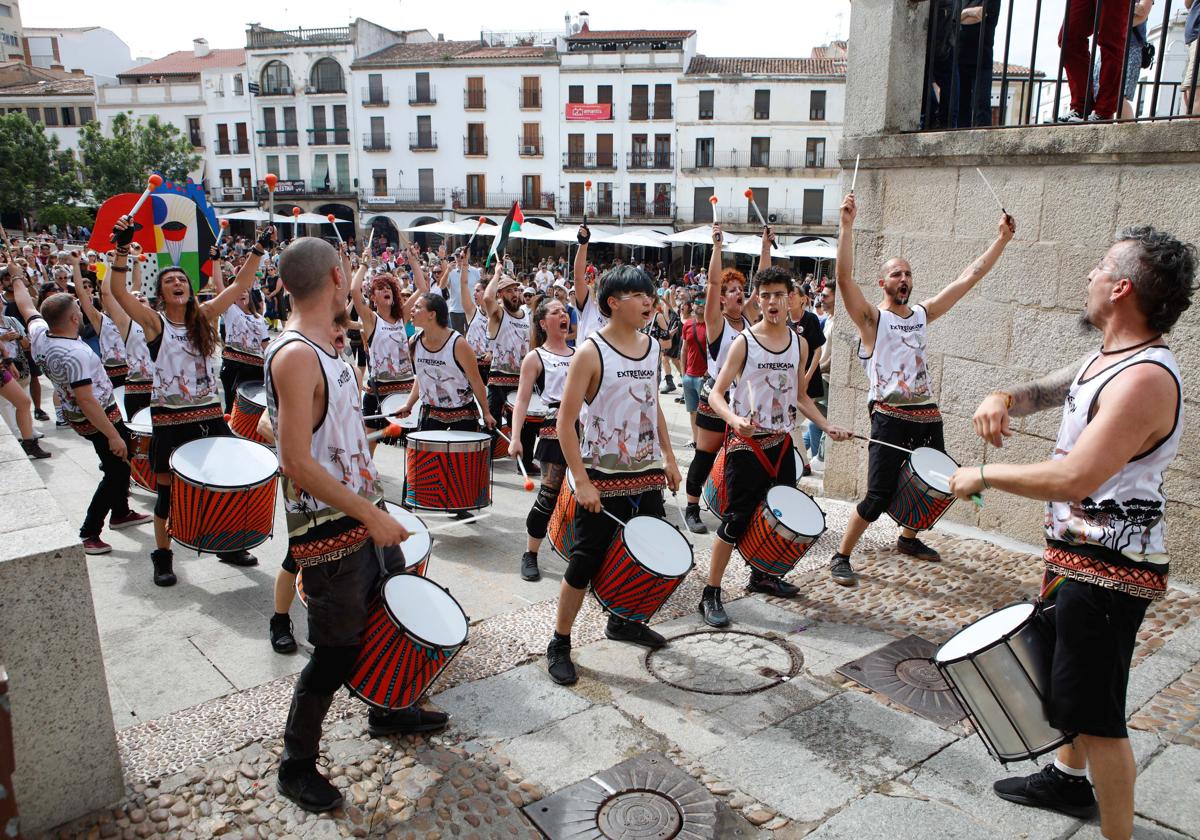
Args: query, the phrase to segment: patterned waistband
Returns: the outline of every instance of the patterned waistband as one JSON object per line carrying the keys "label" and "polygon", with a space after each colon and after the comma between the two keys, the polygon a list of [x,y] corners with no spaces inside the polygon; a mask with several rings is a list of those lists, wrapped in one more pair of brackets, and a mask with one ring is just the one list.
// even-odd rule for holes
{"label": "patterned waistband", "polygon": [[413,379],[398,381],[372,381],[368,383],[368,389],[375,392],[380,396],[385,396],[399,393],[403,394],[411,392],[414,383]]}
{"label": "patterned waistband", "polygon": [[207,420],[219,419],[223,417],[222,407],[218,402],[189,408],[172,409],[163,407],[151,407],[151,413],[152,425],[156,427],[178,425]]}
{"label": "patterned waistband", "polygon": [[515,374],[497,371],[493,368],[489,373],[488,386],[505,387],[516,387],[519,383],[519,373]]}
{"label": "patterned waistband", "polygon": [[125,384],[126,394],[137,393],[151,393],[153,385],[152,380],[134,380],[127,377]]}
{"label": "patterned waistband", "polygon": [[910,407],[903,407],[875,401],[871,407],[871,411],[911,422],[922,423],[928,423],[941,422],[942,416],[937,405],[932,404]]}
{"label": "patterned waistband", "polygon": [[768,434],[754,435],[751,441],[735,434],[728,435],[725,445],[728,453],[743,451],[754,451],[755,444],[761,452],[772,449],[778,446],[790,437],[790,432],[773,432]]}
{"label": "patterned waistband", "polygon": [[[98,431],[92,422],[84,416],[79,415],[83,419],[76,419],[76,415],[73,413],[65,417],[73,428],[80,436],[87,436],[95,433]],[[108,420],[115,425],[117,423],[122,421],[121,413],[115,401],[105,409],[105,414]]]}
{"label": "patterned waistband", "polygon": [[426,417],[444,423],[450,423],[472,418],[479,419],[479,411],[473,402],[464,406],[459,407],[443,408],[430,405],[425,406]]}
{"label": "patterned waistband", "polygon": [[601,497],[633,496],[646,492],[666,488],[665,472],[660,469],[653,469],[626,476],[601,476],[593,472],[589,472],[589,477]]}
{"label": "patterned waistband", "polygon": [[261,368],[264,366],[264,358],[261,354],[257,354],[229,345],[225,345],[222,351],[222,361],[229,361]]}
{"label": "patterned waistband", "polygon": [[110,380],[127,376],[129,371],[128,363],[122,363],[112,364],[104,364],[105,371]]}
{"label": "patterned waistband", "polygon": [[347,529],[334,533],[330,533],[320,537],[308,534],[289,535],[289,551],[297,566],[304,568],[334,561],[357,551],[370,539],[367,526],[347,518]]}
{"label": "patterned waistband", "polygon": [[1091,584],[1149,600],[1159,600],[1165,596],[1167,583],[1167,573],[1112,563],[1052,546],[1046,546],[1044,553],[1044,559],[1049,570],[1066,578]]}
{"label": "patterned waistband", "polygon": [[701,395],[698,402],[698,406],[697,410],[699,414],[724,422],[724,420],[711,406],[706,396]]}
{"label": "patterned waistband", "polygon": [[549,420],[547,422],[543,422],[539,428],[537,436],[541,439],[549,439],[558,440],[557,423]]}

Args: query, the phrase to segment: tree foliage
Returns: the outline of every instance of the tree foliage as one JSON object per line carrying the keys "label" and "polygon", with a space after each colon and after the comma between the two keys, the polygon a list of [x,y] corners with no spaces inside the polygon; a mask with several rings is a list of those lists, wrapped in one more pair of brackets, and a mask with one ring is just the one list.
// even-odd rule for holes
{"label": "tree foliage", "polygon": [[194,153],[192,145],[176,126],[160,121],[157,116],[150,116],[145,122],[131,119],[128,114],[120,113],[113,118],[107,137],[98,123],[90,123],[81,130],[79,147],[86,184],[97,204],[118,193],[143,191],[147,176],[153,171],[161,172],[168,180],[183,182],[189,172],[200,167],[200,157]]}
{"label": "tree foliage", "polygon": [[35,212],[50,205],[67,204],[81,197],[82,189],[77,177],[76,163],[70,152],[58,149],[58,138],[47,134],[40,123],[31,123],[25,115],[20,113],[10,113],[0,117],[0,211],[23,213]]}

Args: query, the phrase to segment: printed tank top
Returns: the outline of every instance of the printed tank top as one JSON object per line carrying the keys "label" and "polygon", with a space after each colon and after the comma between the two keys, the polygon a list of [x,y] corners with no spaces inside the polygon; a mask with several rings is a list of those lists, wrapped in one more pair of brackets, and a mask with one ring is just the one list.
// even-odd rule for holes
{"label": "printed tank top", "polygon": [[797,411],[796,404],[799,375],[800,353],[798,339],[790,329],[787,333],[789,341],[785,350],[776,354],[763,346],[751,330],[744,330],[738,338],[747,345],[745,362],[731,390],[730,407],[737,416],[751,418],[757,426],[755,434],[776,433],[790,433],[793,429]]}
{"label": "printed tank top", "polygon": [[376,324],[368,343],[368,375],[371,386],[386,390],[387,385],[412,380],[414,375],[413,368],[409,353],[407,331],[404,323],[401,319],[391,324],[377,315]]}
{"label": "printed tank top", "polygon": [[887,310],[879,310],[876,341],[872,353],[864,357],[861,340],[859,344],[859,357],[869,382],[868,401],[903,407],[912,407],[934,403],[931,381],[926,368],[928,321],[924,306],[917,304],[906,319]]}
{"label": "printed tank top", "polygon": [[502,307],[500,325],[495,336],[491,340],[492,355],[491,368],[492,375],[519,376],[521,363],[529,350],[529,324],[524,313],[514,316]]}
{"label": "printed tank top", "polygon": [[472,403],[473,397],[470,383],[455,357],[455,350],[458,341],[465,340],[457,332],[451,331],[445,342],[436,351],[425,348],[423,335],[418,337],[412,346],[417,380],[422,398],[426,405],[444,409],[461,408]]}
{"label": "printed tank top", "polygon": [[136,383],[142,383],[149,389],[154,377],[154,363],[146,339],[145,333],[141,325],[131,318],[125,341],[129,370],[126,383],[127,392],[130,390],[130,385]]}
{"label": "printed tank top", "polygon": [[[214,359],[201,357],[189,339],[185,325],[172,322],[159,312],[163,330],[157,342],[157,351],[154,355],[154,370],[151,405],[157,408],[178,411],[189,409],[216,409],[216,415],[220,414],[219,382]],[[212,412],[204,411],[205,418]]]}
{"label": "printed tank top", "polygon": [[659,362],[659,348],[656,342],[647,339],[648,350],[640,359],[626,357],[597,333],[588,338],[600,353],[602,372],[599,387],[582,414],[583,432],[581,442],[581,453],[586,466],[591,470],[605,474],[621,475],[659,469],[663,466],[657,426],[657,377]]}
{"label": "printed tank top", "polygon": [[548,350],[544,347],[538,347],[535,352],[539,355],[542,371],[539,375],[534,387],[541,398],[549,407],[557,407],[562,399],[565,387],[567,373],[575,351],[572,347],[568,349],[567,355],[561,356]]}

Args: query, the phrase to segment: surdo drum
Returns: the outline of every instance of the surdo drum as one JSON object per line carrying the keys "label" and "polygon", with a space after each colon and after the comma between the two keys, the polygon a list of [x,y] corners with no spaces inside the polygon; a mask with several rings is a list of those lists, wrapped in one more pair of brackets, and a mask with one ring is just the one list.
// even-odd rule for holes
{"label": "surdo drum", "polygon": [[616,532],[592,584],[593,595],[604,610],[627,620],[646,622],[665,603],[694,565],[692,547],[674,526],[664,520],[649,516],[635,516]]}
{"label": "surdo drum", "polygon": [[177,447],[170,457],[170,467],[174,476],[171,487],[171,537],[183,546],[204,552],[226,552],[250,549],[262,543],[272,535],[279,463],[274,452],[262,444],[233,437],[222,436],[194,440]]}
{"label": "surdo drum", "polygon": [[955,499],[949,488],[948,479],[960,465],[945,453],[929,447],[921,447],[914,450],[902,467],[896,491],[886,513],[899,525],[916,530],[926,530],[932,527],[950,507]]}
{"label": "surdo drum", "polygon": [[135,414],[134,418],[125,424],[131,435],[130,461],[131,477],[137,485],[151,492],[157,492],[157,479],[150,461],[150,448],[153,432],[150,407],[142,409]]}
{"label": "surdo drum", "polygon": [[767,574],[780,577],[790,572],[826,529],[824,512],[809,495],[793,487],[778,485],[768,489],[765,499],[759,504],[737,546],[739,552],[749,565]]}
{"label": "surdo drum", "polygon": [[448,511],[478,510],[491,505],[491,477],[489,451],[492,443],[489,435],[479,432],[426,430],[407,434],[406,471],[404,482],[404,506],[413,509]]}
{"label": "surdo drum", "polygon": [[229,425],[232,432],[240,438],[266,444],[267,442],[258,431],[258,424],[267,407],[266,393],[264,383],[260,381],[244,382],[238,386],[232,411],[229,418]]}

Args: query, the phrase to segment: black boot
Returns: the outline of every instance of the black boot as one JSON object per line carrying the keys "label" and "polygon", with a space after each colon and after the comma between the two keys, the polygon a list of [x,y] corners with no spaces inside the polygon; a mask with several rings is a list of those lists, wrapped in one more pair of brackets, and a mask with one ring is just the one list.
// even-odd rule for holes
{"label": "black boot", "polygon": [[701,520],[699,504],[690,502],[686,505],[684,518],[687,528],[693,533],[700,534],[704,534],[708,533],[708,529]]}
{"label": "black boot", "polygon": [[220,562],[235,566],[244,567],[254,566],[258,564],[257,558],[248,551],[244,550],[239,551],[219,552],[217,556]]}
{"label": "black boot", "polygon": [[153,581],[155,585],[162,587],[173,586],[178,581],[173,571],[173,552],[169,549],[155,549],[151,555],[153,567]]}
{"label": "black boot", "polygon": [[293,633],[291,620],[289,615],[285,613],[281,614],[277,613],[270,618],[270,637],[272,646],[275,652],[283,654],[297,651],[297,643]]}
{"label": "black boot", "polygon": [[41,448],[36,438],[32,438],[27,440],[23,439],[20,442],[22,449],[29,458],[34,459],[47,459],[51,457],[51,453],[47,452]]}
{"label": "black boot", "polygon": [[625,619],[610,613],[605,632],[606,637],[612,640],[629,642],[653,649],[661,648],[666,645],[666,639],[662,635],[651,629],[644,623]]}
{"label": "black boot", "polygon": [[571,659],[571,642],[569,636],[564,638],[555,633],[547,648],[547,662],[549,674],[554,681],[561,685],[573,685],[577,680],[577,675],[575,667]]}
{"label": "black boot", "polygon": [[703,616],[704,622],[710,626],[719,628],[728,626],[731,622],[726,613],[723,606],[720,587],[705,586],[698,608],[699,613]]}
{"label": "black boot", "polygon": [[669,394],[676,390],[676,386],[673,379],[672,374],[665,375],[664,385],[660,392],[663,394]]}
{"label": "black boot", "polygon": [[331,811],[342,805],[342,795],[325,777],[318,772],[315,759],[285,759],[280,764],[277,785],[278,792],[304,810],[316,813]]}
{"label": "black boot", "polygon": [[527,551],[523,553],[521,560],[521,576],[524,581],[536,581],[540,579],[540,572],[538,566],[538,558],[536,552]]}
{"label": "black boot", "polygon": [[747,587],[747,591],[761,593],[786,598],[794,597],[800,592],[799,587],[785,581],[780,577],[769,575],[752,566],[750,570],[750,579]]}

